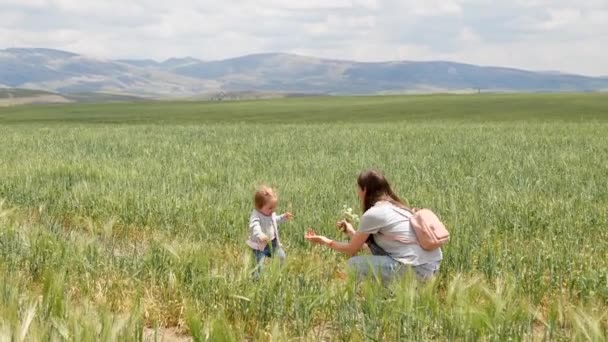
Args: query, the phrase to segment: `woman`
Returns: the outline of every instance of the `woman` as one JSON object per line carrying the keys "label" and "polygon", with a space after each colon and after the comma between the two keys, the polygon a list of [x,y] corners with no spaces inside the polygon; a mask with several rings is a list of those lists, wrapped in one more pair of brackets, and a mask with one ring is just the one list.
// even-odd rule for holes
{"label": "woman", "polygon": [[[356,232],[350,223],[343,221],[338,222],[338,227],[343,229],[350,238],[350,242],[337,242],[323,236],[317,235],[310,227],[304,236],[310,242],[323,245],[352,257],[348,260],[348,267],[356,274],[358,279],[366,278],[372,274],[381,278],[384,283],[405,273],[408,268],[413,268],[418,279],[425,280],[430,278],[438,271],[442,258],[442,252],[440,248],[429,251],[421,249],[409,220],[412,215],[410,210],[392,190],[383,174],[374,170],[362,172],[358,178],[357,194],[361,201],[363,212],[360,222],[359,228]],[[373,255],[355,256],[364,246],[366,242]]]}

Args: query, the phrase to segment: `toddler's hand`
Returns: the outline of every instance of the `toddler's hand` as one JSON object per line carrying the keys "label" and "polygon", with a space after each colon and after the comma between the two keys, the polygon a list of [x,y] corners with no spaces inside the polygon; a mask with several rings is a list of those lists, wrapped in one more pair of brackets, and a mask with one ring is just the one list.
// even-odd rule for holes
{"label": "toddler's hand", "polygon": [[294,215],[290,212],[286,212],[285,211],[284,216],[287,220],[291,220],[292,219]]}
{"label": "toddler's hand", "polygon": [[267,242],[271,239],[265,234],[262,234],[259,238],[260,241],[263,242]]}

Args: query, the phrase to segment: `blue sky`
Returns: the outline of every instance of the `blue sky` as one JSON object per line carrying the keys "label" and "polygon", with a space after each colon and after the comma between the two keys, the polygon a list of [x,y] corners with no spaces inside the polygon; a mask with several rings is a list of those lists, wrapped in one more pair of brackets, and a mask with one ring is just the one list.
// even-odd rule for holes
{"label": "blue sky", "polygon": [[288,52],[320,57],[369,61],[400,60],[447,60],[485,65],[496,65],[538,70],[554,70],[591,75],[608,75],[608,0],[565,1],[525,0],[499,1],[469,0],[400,0],[261,0],[257,1],[235,0],[175,0],[167,1],[145,0],[0,0],[0,48],[19,47],[44,47],[62,49],[102,58],[151,58],[159,60],[171,57],[190,56],[207,60],[212,60],[263,52]]}

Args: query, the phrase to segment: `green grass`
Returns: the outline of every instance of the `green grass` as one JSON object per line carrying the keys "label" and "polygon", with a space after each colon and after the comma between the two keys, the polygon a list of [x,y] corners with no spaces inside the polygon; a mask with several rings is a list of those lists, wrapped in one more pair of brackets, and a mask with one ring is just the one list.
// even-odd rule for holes
{"label": "green grass", "polygon": [[[37,339],[106,340],[141,340],[143,327],[175,327],[198,340],[289,339],[319,340],[504,340],[508,338],[531,340],[604,340],[608,330],[608,212],[608,98],[604,95],[502,95],[324,98],[224,103],[153,103],[0,108],[0,198],[7,199],[0,210],[0,277],[6,280],[0,287],[0,337]],[[405,280],[385,289],[370,281],[358,286],[342,274],[346,259],[328,250],[311,247],[302,239],[305,228],[311,226],[334,238],[340,237],[333,225],[344,203],[356,207],[355,178],[360,169],[376,166],[384,170],[400,194],[416,207],[430,207],[440,214],[452,233],[438,279],[424,287]],[[271,265],[260,283],[250,282],[251,256],[245,244],[253,188],[261,181],[277,186],[280,196],[279,211],[292,208],[297,220],[281,228],[288,258],[283,270]]]}
{"label": "green grass", "polygon": [[21,123],[83,123],[165,124],[240,123],[246,122],[272,124],[358,122],[362,123],[406,121],[421,122],[511,122],[515,121],[552,122],[557,121],[576,122],[607,121],[608,93],[593,93],[588,94],[523,94],[506,95],[502,94],[397,96],[291,98],[287,99],[226,102],[157,102],[122,104],[97,104],[26,106],[0,108],[0,124]]}

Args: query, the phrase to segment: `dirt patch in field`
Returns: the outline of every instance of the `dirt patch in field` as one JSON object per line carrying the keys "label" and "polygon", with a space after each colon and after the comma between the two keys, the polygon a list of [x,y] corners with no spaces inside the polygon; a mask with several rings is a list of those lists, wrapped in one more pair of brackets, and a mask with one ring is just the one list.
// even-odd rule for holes
{"label": "dirt patch in field", "polygon": [[143,340],[146,342],[188,342],[193,341],[192,337],[184,335],[179,332],[177,328],[157,328],[159,329],[144,328],[144,336]]}

